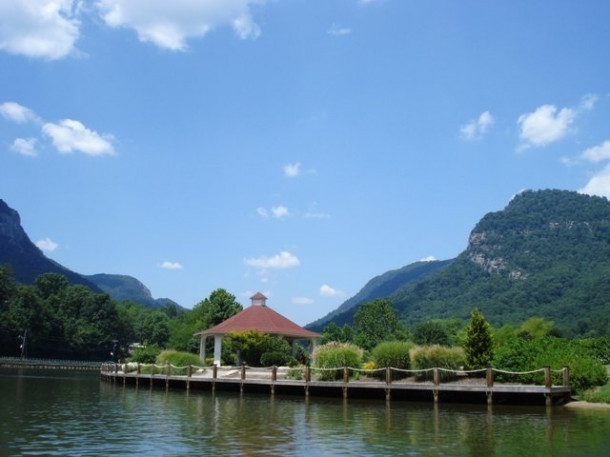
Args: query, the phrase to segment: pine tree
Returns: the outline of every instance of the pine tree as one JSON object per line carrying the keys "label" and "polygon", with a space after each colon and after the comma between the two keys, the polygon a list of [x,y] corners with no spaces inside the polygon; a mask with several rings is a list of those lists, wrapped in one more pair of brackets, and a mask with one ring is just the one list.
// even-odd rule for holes
{"label": "pine tree", "polygon": [[487,367],[493,357],[491,327],[479,310],[477,308],[472,312],[470,321],[466,329],[466,338],[464,344],[464,348],[466,356],[466,364],[469,369],[477,369]]}

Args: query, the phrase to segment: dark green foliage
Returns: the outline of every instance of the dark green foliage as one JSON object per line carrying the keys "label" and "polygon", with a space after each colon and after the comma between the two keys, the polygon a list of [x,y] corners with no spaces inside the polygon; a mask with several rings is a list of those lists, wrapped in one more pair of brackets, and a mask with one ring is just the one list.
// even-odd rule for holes
{"label": "dark green foliage", "polygon": [[[517,372],[527,372],[549,366],[554,370],[559,370],[566,365],[570,370],[570,384],[575,390],[580,391],[597,385],[601,385],[607,382],[607,374],[604,365],[598,360],[591,356],[590,352],[578,342],[571,342],[555,337],[548,336],[534,339],[515,338],[496,350],[492,364],[496,368],[503,370]],[[544,375],[540,373],[521,375],[517,377],[498,374],[497,379],[540,384],[544,382]],[[553,383],[558,385],[562,382],[560,373],[553,373]]]}
{"label": "dark green foliage", "polygon": [[129,358],[130,361],[135,362],[150,364],[155,363],[158,355],[160,354],[161,350],[159,347],[153,344],[148,346],[135,349],[133,353]]}
{"label": "dark green foliage", "polygon": [[465,352],[466,366],[469,369],[478,369],[487,367],[493,358],[493,345],[491,328],[480,311],[474,310],[471,315],[470,321],[466,329],[466,336],[463,347]]}
{"label": "dark green foliage", "polygon": [[444,346],[449,346],[450,342],[450,334],[446,327],[439,321],[434,320],[421,323],[416,326],[413,332],[413,340],[416,344],[423,345],[431,345],[436,344]]}
{"label": "dark green foliage", "polygon": [[319,344],[325,344],[332,341],[339,342],[349,342],[353,341],[353,329],[347,324],[340,328],[336,323],[330,322],[324,329],[322,333],[322,337],[319,341]]}
{"label": "dark green foliage", "polygon": [[382,341],[388,341],[400,338],[406,331],[399,322],[394,308],[389,300],[378,299],[371,302],[366,303],[359,308],[354,317],[355,340],[356,344],[366,350],[370,350]]}

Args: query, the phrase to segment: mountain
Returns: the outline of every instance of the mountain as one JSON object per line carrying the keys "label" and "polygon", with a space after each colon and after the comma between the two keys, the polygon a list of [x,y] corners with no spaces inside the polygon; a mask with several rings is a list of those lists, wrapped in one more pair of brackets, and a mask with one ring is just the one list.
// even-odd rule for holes
{"label": "mountain", "polygon": [[168,298],[154,299],[148,289],[137,279],[127,276],[120,275],[98,274],[90,276],[81,275],[68,269],[56,262],[46,257],[38,247],[31,241],[21,225],[20,217],[17,211],[10,207],[0,198],[0,265],[7,264],[11,266],[16,280],[25,284],[33,284],[39,275],[50,272],[62,274],[73,284],[80,284],[86,286],[96,293],[107,293],[114,299],[118,301],[129,300],[150,307],[162,307],[168,304],[177,304]]}
{"label": "mountain", "polygon": [[416,281],[421,280],[438,271],[451,263],[451,260],[443,261],[424,261],[416,262],[395,270],[391,270],[380,275],[372,279],[355,295],[347,300],[335,310],[323,317],[309,324],[307,328],[317,331],[321,331],[331,320],[340,326],[351,321],[352,313],[349,311],[354,311],[362,304],[376,299],[390,296],[399,290]]}
{"label": "mountain", "polygon": [[137,279],[130,276],[113,274],[96,274],[85,277],[92,282],[106,293],[119,302],[127,300],[142,304],[151,308],[159,308],[168,305],[173,305],[178,306],[175,302],[167,298],[161,298],[157,299],[153,298],[149,289]]}
{"label": "mountain", "polygon": [[4,201],[0,198],[0,264],[6,264],[10,265],[17,281],[27,284],[32,284],[39,275],[50,272],[64,275],[70,283],[84,285],[97,293],[102,293],[101,289],[81,275],[70,270],[44,256],[42,252],[29,238],[21,226],[21,221],[18,212],[8,206]]}
{"label": "mountain", "polygon": [[[487,214],[476,224],[469,237],[467,249],[447,265],[418,281],[409,281],[386,296],[392,301],[400,318],[409,326],[435,318],[458,318],[467,319],[474,308],[479,308],[492,325],[518,324],[535,315],[554,321],[558,329],[568,335],[585,334],[610,336],[610,202],[604,198],[557,190],[525,191],[513,198],[504,210]],[[352,321],[357,306],[332,317],[332,321],[339,323]]]}

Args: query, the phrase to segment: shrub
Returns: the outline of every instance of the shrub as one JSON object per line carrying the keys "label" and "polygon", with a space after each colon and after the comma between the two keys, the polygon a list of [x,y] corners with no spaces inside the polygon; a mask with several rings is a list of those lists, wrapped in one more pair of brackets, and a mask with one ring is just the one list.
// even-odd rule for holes
{"label": "shrub", "polygon": [[493,357],[492,346],[492,340],[491,327],[486,321],[482,313],[476,308],[472,313],[469,323],[466,329],[466,337],[463,345],[465,353],[466,365],[468,369],[477,369],[484,368],[488,366]]}
{"label": "shrub", "polygon": [[[392,341],[390,342],[382,342],[373,349],[372,354],[372,358],[378,368],[389,367],[405,370],[411,369],[411,361],[409,351],[413,348],[413,344],[411,342],[401,341]],[[393,379],[398,379],[407,375],[393,372]],[[375,374],[379,377],[385,377],[385,372],[378,372]]]}
{"label": "shrub", "polygon": [[[503,370],[521,372],[533,371],[548,366],[555,370],[559,370],[565,366],[569,367],[570,373],[570,384],[575,390],[580,391],[606,383],[607,377],[606,369],[602,363],[590,354],[589,350],[577,341],[573,342],[550,336],[531,339],[516,338],[510,341],[502,347],[498,349],[493,361],[493,366]],[[521,375],[517,378],[520,382],[540,384],[544,383],[544,373],[538,372],[531,374]],[[561,373],[554,372],[552,382],[556,384],[561,384]],[[496,376],[498,380],[515,380],[515,378],[500,373]]]}
{"label": "shrub", "polygon": [[604,386],[591,389],[584,392],[582,396],[582,400],[593,403],[610,403],[610,384],[605,384]]}
{"label": "shrub", "polygon": [[156,359],[159,354],[161,350],[157,345],[152,344],[144,347],[135,349],[132,356],[130,357],[130,361],[135,362],[150,364],[155,363]]}
{"label": "shrub", "polygon": [[192,353],[173,350],[165,350],[158,355],[156,359],[156,364],[162,365],[168,363],[175,366],[180,367],[185,367],[189,365],[200,366],[203,364],[202,361],[198,355]]}
{"label": "shrub", "polygon": [[294,362],[294,358],[284,352],[276,351],[269,351],[262,354],[260,361],[261,366],[265,367],[274,366],[287,366]]}
{"label": "shrub", "polygon": [[[445,347],[438,345],[433,345],[429,346],[418,346],[410,350],[412,368],[416,370],[426,370],[437,367],[449,370],[460,370],[464,364],[465,358],[464,350],[460,347]],[[441,371],[440,373],[441,379],[449,379],[453,378],[457,375],[451,372]],[[426,378],[432,378],[433,374],[431,370],[417,376]]]}
{"label": "shrub", "polygon": [[316,368],[323,369],[319,376],[321,380],[333,380],[341,378],[343,373],[342,369],[332,370],[327,369],[345,367],[360,368],[362,361],[363,353],[362,349],[351,343],[345,343],[331,342],[316,348],[313,354],[314,366]]}

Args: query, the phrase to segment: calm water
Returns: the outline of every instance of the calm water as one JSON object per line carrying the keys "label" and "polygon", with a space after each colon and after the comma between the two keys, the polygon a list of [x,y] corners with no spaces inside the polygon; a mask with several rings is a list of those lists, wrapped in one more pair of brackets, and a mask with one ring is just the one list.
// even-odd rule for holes
{"label": "calm water", "polygon": [[247,394],[151,390],[147,387],[114,385],[100,382],[97,374],[60,371],[0,370],[0,455],[117,456],[332,456],[584,456],[610,456],[610,411],[600,410],[587,411],[545,407],[523,408],[476,405],[451,405],[443,404],[345,400]]}

